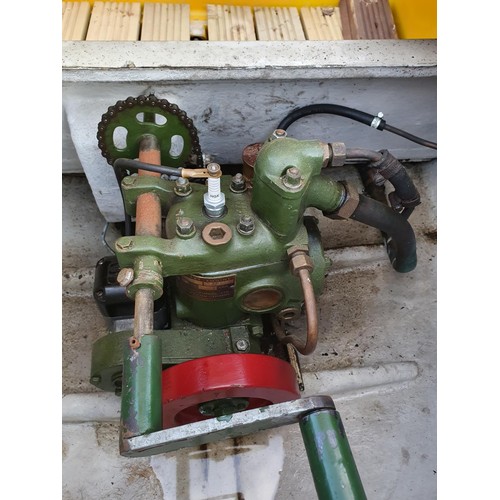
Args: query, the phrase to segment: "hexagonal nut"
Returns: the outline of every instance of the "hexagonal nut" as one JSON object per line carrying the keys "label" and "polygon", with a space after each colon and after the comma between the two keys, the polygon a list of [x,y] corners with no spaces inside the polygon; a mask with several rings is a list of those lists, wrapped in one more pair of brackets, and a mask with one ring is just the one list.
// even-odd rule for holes
{"label": "hexagonal nut", "polygon": [[188,180],[181,177],[181,178],[177,179],[175,183],[174,189],[174,193],[179,196],[184,197],[182,196],[187,196],[192,193],[192,188]]}
{"label": "hexagonal nut", "polygon": [[331,166],[342,166],[345,164],[346,156],[346,147],[345,143],[338,142],[334,142],[330,144],[332,153],[331,160]]}
{"label": "hexagonal nut", "polygon": [[211,217],[217,217],[221,216],[224,211],[225,205],[225,197],[224,193],[220,193],[219,201],[215,202],[211,200],[208,192],[204,194],[204,207],[207,213]]}
{"label": "hexagonal nut", "polygon": [[236,341],[235,345],[237,350],[242,352],[248,350],[250,346],[248,341],[245,339],[240,339]]}
{"label": "hexagonal nut", "polygon": [[193,220],[187,217],[178,217],[176,224],[176,233],[180,236],[190,236],[194,234],[196,230]]}
{"label": "hexagonal nut", "polygon": [[237,193],[241,193],[245,191],[246,191],[246,182],[244,177],[241,173],[237,173],[237,174],[233,176],[231,181],[230,188],[231,191]]}
{"label": "hexagonal nut", "polygon": [[254,220],[251,216],[245,215],[244,215],[240,217],[240,220],[237,226],[237,229],[240,234],[245,235],[249,235],[253,233],[255,229],[255,224]]}
{"label": "hexagonal nut", "polygon": [[290,267],[292,274],[297,275],[300,270],[305,269],[312,272],[313,266],[313,262],[310,256],[306,254],[301,252],[296,252],[292,257],[290,261]]}
{"label": "hexagonal nut", "polygon": [[281,129],[275,129],[269,138],[268,141],[271,141],[277,139],[281,139],[287,137],[287,133],[285,130]]}
{"label": "hexagonal nut", "polygon": [[359,204],[359,194],[354,186],[348,183],[343,183],[345,190],[345,199],[341,206],[335,213],[339,217],[344,219],[348,219],[355,211]]}

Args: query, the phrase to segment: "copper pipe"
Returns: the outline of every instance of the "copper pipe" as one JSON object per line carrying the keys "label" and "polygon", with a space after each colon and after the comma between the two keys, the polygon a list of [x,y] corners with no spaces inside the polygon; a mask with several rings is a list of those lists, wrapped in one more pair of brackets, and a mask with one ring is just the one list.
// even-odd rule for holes
{"label": "copper pipe", "polygon": [[[138,197],[136,208],[136,235],[161,237],[161,205],[159,197],[153,193],[144,193]],[[161,165],[161,155],[158,142],[155,136],[149,135],[143,138],[140,145],[139,154],[139,161],[156,165]],[[158,177],[162,174],[139,169],[138,176],[149,176]]]}
{"label": "copper pipe", "polygon": [[291,343],[301,355],[308,355],[315,351],[318,339],[318,320],[315,296],[308,269],[299,269],[298,274],[302,287],[306,312],[307,326],[307,332],[305,341],[293,335],[287,335],[279,320],[274,315],[272,321],[274,329],[279,341],[284,344]]}

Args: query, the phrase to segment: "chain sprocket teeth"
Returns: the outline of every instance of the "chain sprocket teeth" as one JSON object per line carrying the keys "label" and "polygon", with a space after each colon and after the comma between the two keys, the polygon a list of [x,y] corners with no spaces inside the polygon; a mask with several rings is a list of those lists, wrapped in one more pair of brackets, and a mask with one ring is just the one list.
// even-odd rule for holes
{"label": "chain sprocket teeth", "polygon": [[102,155],[111,166],[116,158],[108,151],[106,140],[106,131],[111,121],[115,121],[121,112],[137,107],[137,113],[146,111],[139,109],[144,106],[156,107],[179,118],[179,119],[186,128],[191,140],[191,150],[187,157],[188,159],[196,158],[195,165],[199,167],[203,167],[203,157],[200,146],[197,130],[192,121],[187,115],[185,111],[181,110],[176,104],[171,103],[165,99],[159,99],[155,95],[151,94],[147,96],[141,95],[136,98],[131,96],[124,100],[117,101],[115,105],[108,107],[107,112],[103,114],[99,123],[97,135],[98,145]]}

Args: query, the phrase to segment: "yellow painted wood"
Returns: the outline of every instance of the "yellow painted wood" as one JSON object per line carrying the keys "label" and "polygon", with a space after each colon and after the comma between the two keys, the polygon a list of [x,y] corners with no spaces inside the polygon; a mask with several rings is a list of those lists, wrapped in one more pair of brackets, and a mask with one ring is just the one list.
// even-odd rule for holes
{"label": "yellow painted wood", "polygon": [[297,8],[267,8],[255,7],[254,12],[257,36],[258,40],[274,41],[275,40],[306,40]]}
{"label": "yellow painted wood", "polygon": [[94,2],[86,39],[88,41],[136,41],[139,39],[141,15],[141,4],[138,2],[131,3],[125,2]]}
{"label": "yellow painted wood", "polygon": [[67,41],[84,40],[86,35],[90,17],[91,6],[89,2],[75,2],[63,2],[62,7],[62,39]]}
{"label": "yellow painted wood", "polygon": [[140,41],[186,41],[190,40],[190,8],[189,4],[170,4],[151,2],[144,3],[141,33],[140,37]]}

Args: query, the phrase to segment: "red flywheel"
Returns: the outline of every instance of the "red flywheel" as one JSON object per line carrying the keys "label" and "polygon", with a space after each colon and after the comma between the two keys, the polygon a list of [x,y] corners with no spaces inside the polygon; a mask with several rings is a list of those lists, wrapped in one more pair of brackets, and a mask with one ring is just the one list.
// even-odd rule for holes
{"label": "red flywheel", "polygon": [[221,414],[250,409],[277,403],[299,399],[300,395],[294,370],[287,362],[271,356],[258,354],[223,354],[196,359],[178,364],[163,371],[162,380],[163,428],[169,428],[207,419]]}

